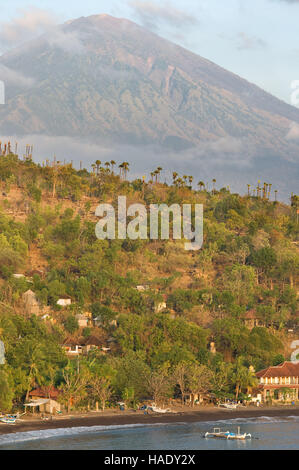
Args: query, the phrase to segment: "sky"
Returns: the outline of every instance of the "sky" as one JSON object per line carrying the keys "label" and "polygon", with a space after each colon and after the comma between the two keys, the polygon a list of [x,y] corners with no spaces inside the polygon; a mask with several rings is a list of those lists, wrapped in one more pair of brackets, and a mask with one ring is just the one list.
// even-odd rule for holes
{"label": "sky", "polygon": [[292,84],[299,88],[299,30],[298,26],[299,12],[299,0],[174,0],[170,1],[142,0],[68,0],[10,0],[0,0],[0,53],[47,31],[56,24],[80,17],[104,13],[129,19],[182,46],[206,58],[256,84],[286,102],[295,104],[292,100],[293,93]]}

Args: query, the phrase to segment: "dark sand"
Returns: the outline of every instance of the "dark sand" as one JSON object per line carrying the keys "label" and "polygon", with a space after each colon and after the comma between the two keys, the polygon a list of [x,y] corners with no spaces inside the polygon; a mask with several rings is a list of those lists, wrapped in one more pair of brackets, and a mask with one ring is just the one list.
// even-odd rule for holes
{"label": "dark sand", "polygon": [[276,417],[299,416],[299,407],[291,406],[284,406],[280,407],[263,407],[259,408],[253,407],[241,407],[235,410],[226,410],[222,408],[204,407],[197,410],[186,410],[174,413],[160,414],[153,413],[146,415],[141,411],[128,411],[124,412],[116,411],[109,411],[102,413],[91,413],[78,415],[55,417],[51,420],[41,420],[41,418],[23,417],[20,422],[14,425],[9,425],[0,423],[0,435],[5,434],[38,430],[49,429],[68,428],[86,426],[107,426],[116,425],[139,424],[172,423],[180,423],[205,422],[238,418],[249,418],[265,416],[270,417]]}

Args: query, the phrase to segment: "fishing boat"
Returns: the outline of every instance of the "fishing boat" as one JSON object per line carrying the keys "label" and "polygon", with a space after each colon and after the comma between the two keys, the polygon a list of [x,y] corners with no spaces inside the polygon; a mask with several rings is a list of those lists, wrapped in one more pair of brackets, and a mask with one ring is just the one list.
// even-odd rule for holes
{"label": "fishing boat", "polygon": [[15,423],[17,419],[16,417],[11,417],[5,416],[1,418],[0,417],[0,422],[4,423],[5,424],[15,424]]}
{"label": "fishing boat", "polygon": [[236,433],[229,431],[221,431],[220,428],[214,428],[213,432],[206,432],[204,436],[206,438],[213,437],[211,438],[230,439],[236,439],[243,440],[247,438],[251,438],[251,434],[249,433],[241,433],[240,431],[240,427],[238,427],[238,432]]}
{"label": "fishing boat", "polygon": [[231,410],[236,409],[238,406],[238,404],[234,403],[221,403],[217,406],[221,407]]}
{"label": "fishing boat", "polygon": [[170,413],[172,412],[169,408],[165,409],[161,408],[155,405],[157,404],[153,403],[151,406],[151,410],[157,413]]}

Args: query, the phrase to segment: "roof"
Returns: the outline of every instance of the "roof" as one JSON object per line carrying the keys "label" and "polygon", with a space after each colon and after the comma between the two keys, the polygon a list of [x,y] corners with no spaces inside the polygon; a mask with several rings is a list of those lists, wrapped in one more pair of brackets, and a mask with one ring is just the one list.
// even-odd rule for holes
{"label": "roof", "polygon": [[271,366],[256,373],[257,378],[272,377],[299,377],[299,362],[297,363],[286,361],[276,366]]}
{"label": "roof", "polygon": [[249,310],[244,314],[244,318],[247,319],[256,319],[257,317],[256,311],[255,309],[251,309]]}
{"label": "roof", "polygon": [[28,402],[30,403],[25,403],[24,406],[34,407],[42,405],[47,403],[51,400],[47,399],[38,399],[40,400],[35,400]]}
{"label": "roof", "polygon": [[30,289],[26,291],[23,295],[24,296],[33,296],[31,297],[35,296],[34,297],[36,296],[34,292]]}
{"label": "roof", "polygon": [[51,398],[52,399],[56,399],[61,393],[61,391],[52,386],[49,390],[45,387],[38,388],[31,391],[29,394],[30,397],[38,397],[47,399]]}
{"label": "roof", "polygon": [[91,335],[83,341],[83,343],[86,347],[88,345],[95,346],[102,346],[103,342],[100,339],[93,335]]}
{"label": "roof", "polygon": [[66,338],[63,342],[63,345],[66,346],[71,345],[69,346],[73,346],[82,345],[82,341],[79,339],[71,337]]}

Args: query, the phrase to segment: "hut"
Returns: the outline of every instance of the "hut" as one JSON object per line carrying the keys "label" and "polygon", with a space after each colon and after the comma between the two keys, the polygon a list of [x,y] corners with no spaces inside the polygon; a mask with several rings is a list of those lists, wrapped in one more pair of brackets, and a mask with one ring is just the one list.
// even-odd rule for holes
{"label": "hut", "polygon": [[62,307],[66,307],[70,305],[71,305],[72,301],[71,302],[71,297],[67,296],[62,296],[64,297],[59,298],[57,302],[57,306],[58,305]]}
{"label": "hut", "polygon": [[79,327],[83,327],[81,328],[87,327],[90,321],[88,317],[82,314],[77,314],[75,317],[78,323]]}
{"label": "hut", "polygon": [[33,410],[33,412],[37,411],[41,413],[47,413],[54,414],[57,412],[61,412],[63,406],[57,401],[61,391],[52,386],[48,389],[44,387],[45,388],[39,388],[32,390],[29,394],[29,399],[31,400],[24,404],[25,410],[29,408]]}

